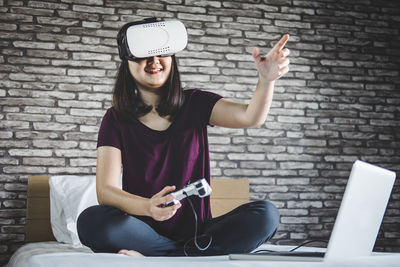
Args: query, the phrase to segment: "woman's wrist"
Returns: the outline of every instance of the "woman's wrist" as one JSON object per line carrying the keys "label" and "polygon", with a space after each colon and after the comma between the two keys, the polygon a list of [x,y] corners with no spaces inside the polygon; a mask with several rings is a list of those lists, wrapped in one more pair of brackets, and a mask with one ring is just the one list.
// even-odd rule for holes
{"label": "woman's wrist", "polygon": [[120,209],[123,210],[129,214],[133,215],[142,216],[151,216],[150,206],[151,206],[149,198],[146,198],[131,194],[130,199],[127,201],[125,203]]}
{"label": "woman's wrist", "polygon": [[265,88],[265,87],[269,87],[268,88],[272,86],[273,87],[274,85],[276,80],[269,80],[260,75],[259,74],[258,85]]}
{"label": "woman's wrist", "polygon": [[145,214],[143,215],[145,216],[152,217],[151,206],[151,200],[150,198],[146,198],[145,200],[144,198],[144,204],[143,202],[144,208],[144,210],[143,208]]}

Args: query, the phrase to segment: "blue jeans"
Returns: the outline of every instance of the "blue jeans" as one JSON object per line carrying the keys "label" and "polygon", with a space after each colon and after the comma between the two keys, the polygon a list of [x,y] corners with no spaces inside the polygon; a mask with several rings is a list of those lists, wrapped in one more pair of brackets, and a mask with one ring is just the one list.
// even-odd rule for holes
{"label": "blue jeans", "polygon": [[[80,214],[77,222],[78,234],[80,239],[83,244],[89,247],[95,252],[106,252],[115,253],[122,249],[134,250],[139,252],[146,256],[179,256],[184,255],[184,250],[183,245],[185,242],[173,240],[159,234],[147,224],[136,217],[128,214],[114,207],[102,205],[89,207]],[[248,253],[273,237],[278,227],[280,215],[276,207],[271,203],[267,201],[255,201],[240,206],[228,213],[218,217],[206,221],[202,229],[202,234],[212,236],[212,242],[209,248],[204,251],[199,251],[194,245],[193,241],[190,241],[185,251],[191,256],[199,256],[222,255],[233,253]],[[200,237],[198,243],[202,246],[208,243],[208,238]]]}

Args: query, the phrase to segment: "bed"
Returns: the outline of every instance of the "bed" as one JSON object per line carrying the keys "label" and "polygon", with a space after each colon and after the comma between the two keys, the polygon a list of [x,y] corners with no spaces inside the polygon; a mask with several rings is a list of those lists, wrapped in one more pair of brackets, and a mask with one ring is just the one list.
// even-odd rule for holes
{"label": "bed", "polygon": [[[280,267],[287,266],[386,266],[400,266],[400,253],[376,253],[372,256],[348,260],[313,263],[305,262],[277,262],[255,261],[230,261],[227,256],[201,257],[154,257],[136,258],[123,255],[108,253],[94,253],[88,248],[77,243],[73,237],[62,237],[56,228],[52,227],[53,219],[66,216],[54,208],[54,198],[63,202],[76,200],[76,195],[83,196],[87,203],[77,203],[81,210],[90,204],[90,197],[87,192],[95,194],[93,185],[94,177],[59,176],[50,183],[53,187],[50,195],[49,176],[33,176],[28,179],[27,215],[26,226],[26,244],[19,248],[12,256],[7,267],[50,267],[57,266],[61,267],[70,266],[100,267],[105,266],[186,266],[190,265],[194,267],[207,265],[212,266],[276,266]],[[214,216],[221,215],[242,204],[249,201],[249,182],[245,179],[212,179],[211,184],[213,191],[211,196],[212,210]],[[265,244],[259,248],[275,250],[289,250],[293,246],[281,246]],[[54,186],[59,186],[61,196],[70,196],[69,200],[58,195],[54,196]],[[324,251],[324,248],[304,247],[300,250],[311,251]],[[63,181],[73,181],[76,187],[71,188]],[[78,209],[74,216],[80,213]],[[63,182],[58,184],[53,181]],[[86,183],[89,179],[92,183]],[[52,199],[52,205],[49,204]],[[74,194],[67,193],[74,192]]]}

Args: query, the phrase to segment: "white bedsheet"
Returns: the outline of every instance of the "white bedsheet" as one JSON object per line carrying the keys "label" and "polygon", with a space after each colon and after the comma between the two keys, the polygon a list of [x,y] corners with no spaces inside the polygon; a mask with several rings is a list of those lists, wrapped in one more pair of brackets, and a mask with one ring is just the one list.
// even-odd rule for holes
{"label": "white bedsheet", "polygon": [[[179,267],[198,267],[202,266],[213,267],[232,266],[239,267],[255,267],[262,266],[287,267],[285,266],[296,267],[320,266],[327,267],[365,267],[400,266],[400,253],[374,253],[374,256],[364,257],[342,261],[318,262],[314,263],[308,262],[278,262],[256,261],[237,261],[229,260],[227,256],[201,257],[152,257],[136,258],[123,255],[107,253],[94,253],[88,248],[74,248],[69,245],[56,242],[40,242],[26,244],[17,250],[11,258],[7,266],[12,267],[76,267],[80,266],[89,267],[133,267],[137,266],[150,267],[170,266]],[[259,249],[284,250],[289,250],[292,246],[285,246],[263,245]],[[300,249],[304,251],[324,251],[324,249],[307,247]]]}

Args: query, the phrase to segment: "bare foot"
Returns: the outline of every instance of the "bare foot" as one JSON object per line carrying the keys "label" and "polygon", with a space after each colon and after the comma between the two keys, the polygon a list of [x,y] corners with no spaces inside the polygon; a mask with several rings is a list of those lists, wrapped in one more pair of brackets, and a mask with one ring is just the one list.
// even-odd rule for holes
{"label": "bare foot", "polygon": [[145,257],[144,255],[134,250],[130,250],[122,249],[119,251],[118,250],[118,254],[122,254],[127,256],[138,257]]}

